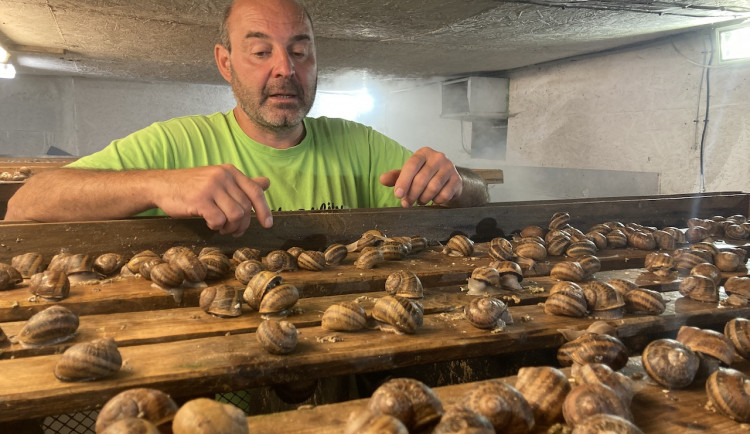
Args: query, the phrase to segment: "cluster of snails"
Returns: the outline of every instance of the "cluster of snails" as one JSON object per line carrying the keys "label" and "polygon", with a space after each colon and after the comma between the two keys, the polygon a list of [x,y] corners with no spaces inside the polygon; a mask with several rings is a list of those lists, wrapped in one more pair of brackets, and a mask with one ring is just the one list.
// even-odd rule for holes
{"label": "cluster of snails", "polygon": [[401,270],[389,275],[385,283],[386,296],[381,297],[375,302],[369,317],[362,306],[356,301],[346,301],[329,306],[322,315],[321,324],[322,328],[333,331],[356,331],[366,328],[372,323],[381,330],[399,333],[413,334],[422,325],[424,312],[420,301],[424,296],[422,283],[418,276],[411,271]]}
{"label": "cluster of snails", "polygon": [[687,229],[686,236],[691,243],[707,240],[720,239],[725,238],[735,240],[744,240],[750,237],[750,222],[748,222],[746,216],[740,215],[735,215],[728,217],[718,216],[714,216],[708,219],[694,218],[687,219]]}
{"label": "cluster of snails", "polygon": [[346,246],[347,252],[359,252],[359,255],[355,261],[354,266],[359,269],[372,269],[382,262],[390,260],[396,261],[403,259],[408,255],[417,253],[426,249],[427,245],[427,239],[420,236],[404,236],[388,237],[379,230],[368,230],[356,241]]}
{"label": "cluster of snails", "polygon": [[[719,302],[719,290],[722,277],[721,271],[735,271],[744,264],[746,260],[744,249],[735,249],[739,252],[729,251],[720,251],[712,243],[700,242],[684,250],[675,252],[675,262],[677,270],[682,273],[690,273],[680,281],[679,291],[682,295],[691,299],[704,302],[715,303]],[[746,294],[742,293],[742,282],[735,279],[729,282],[728,293],[737,293],[728,303],[742,305],[746,304]]]}
{"label": "cluster of snails", "polygon": [[473,295],[484,295],[497,293],[499,289],[511,290],[514,291],[523,289],[520,283],[523,279],[523,273],[519,264],[515,262],[507,260],[495,260],[490,265],[475,267],[471,275],[468,280],[468,294]]}
{"label": "cluster of snails", "polygon": [[561,281],[554,284],[550,290],[550,294],[544,303],[544,310],[546,314],[577,317],[583,317],[589,314],[595,318],[606,319],[613,319],[622,318],[625,312],[655,315],[663,313],[666,308],[666,303],[661,293],[645,288],[640,287],[633,283],[622,279],[612,279],[606,282],[596,280],[580,284],[568,281]]}
{"label": "cluster of snails", "polygon": [[171,432],[175,434],[186,434],[199,432],[203,434],[244,434],[249,433],[245,413],[235,406],[206,398],[199,398],[188,401],[179,407],[170,396],[159,390],[150,388],[135,388],[123,391],[108,400],[101,409],[96,420],[95,429],[98,434],[124,434],[134,433],[157,434],[161,432]]}
{"label": "cluster of snails", "polygon": [[24,181],[32,175],[32,170],[26,166],[22,166],[13,172],[7,171],[0,172],[0,181]]}

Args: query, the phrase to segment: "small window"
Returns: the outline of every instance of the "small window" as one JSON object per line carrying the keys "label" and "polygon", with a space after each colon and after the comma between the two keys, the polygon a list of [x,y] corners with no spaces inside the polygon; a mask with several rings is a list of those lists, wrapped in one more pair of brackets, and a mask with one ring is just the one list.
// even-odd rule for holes
{"label": "small window", "polygon": [[718,44],[719,52],[720,56],[719,63],[726,63],[745,62],[750,61],[750,24],[745,23],[741,25],[725,27],[716,29],[716,40]]}

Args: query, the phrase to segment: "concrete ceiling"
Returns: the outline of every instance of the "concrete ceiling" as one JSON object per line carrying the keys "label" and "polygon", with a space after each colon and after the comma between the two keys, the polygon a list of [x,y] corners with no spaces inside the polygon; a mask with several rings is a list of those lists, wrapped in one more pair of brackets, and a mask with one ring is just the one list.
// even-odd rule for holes
{"label": "concrete ceiling", "polygon": [[[672,1],[580,0],[558,1],[444,0],[306,0],[306,4],[314,20],[321,76],[334,76],[348,70],[364,70],[371,74],[404,77],[452,76],[491,71],[502,71],[605,50],[672,35],[700,27],[750,18],[750,0],[718,1]],[[0,40],[11,52],[19,74],[67,74],[141,80],[164,80],[204,83],[224,83],[215,68],[212,52],[218,36],[218,24],[228,0],[0,0]]]}

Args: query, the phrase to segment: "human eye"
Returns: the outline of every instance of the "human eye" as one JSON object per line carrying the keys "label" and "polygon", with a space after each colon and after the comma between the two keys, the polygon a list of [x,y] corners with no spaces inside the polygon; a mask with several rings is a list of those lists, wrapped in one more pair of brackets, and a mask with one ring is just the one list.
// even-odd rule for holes
{"label": "human eye", "polygon": [[309,50],[307,46],[302,44],[296,44],[290,48],[290,54],[295,58],[300,60],[304,59],[308,56]]}

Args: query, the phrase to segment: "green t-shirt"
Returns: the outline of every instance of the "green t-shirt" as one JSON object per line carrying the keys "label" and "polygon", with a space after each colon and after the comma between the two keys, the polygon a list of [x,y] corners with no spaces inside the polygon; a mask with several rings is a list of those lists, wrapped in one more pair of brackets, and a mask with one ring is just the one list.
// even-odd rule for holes
{"label": "green t-shirt", "polygon": [[[362,124],[341,119],[327,118],[305,118],[306,137],[296,147],[280,150],[263,145],[248,137],[237,124],[233,111],[205,116],[187,116],[153,124],[122,139],[114,141],[103,150],[78,160],[66,167],[79,168],[121,170],[134,169],[174,169],[231,163],[249,177],[264,176],[270,179],[270,188],[264,193],[272,211],[366,208],[401,206],[399,201],[394,195],[392,189],[379,184],[379,175],[389,170],[401,168],[412,152],[385,136]],[[143,214],[158,214],[158,209]]]}

